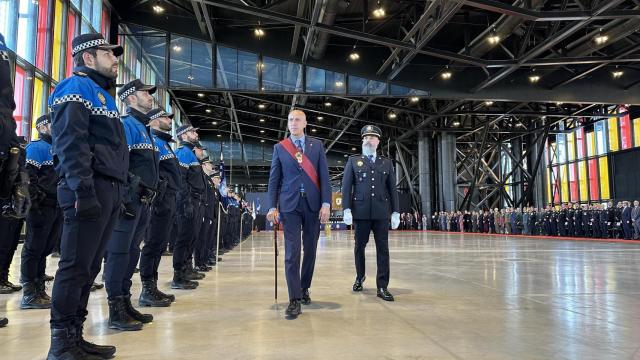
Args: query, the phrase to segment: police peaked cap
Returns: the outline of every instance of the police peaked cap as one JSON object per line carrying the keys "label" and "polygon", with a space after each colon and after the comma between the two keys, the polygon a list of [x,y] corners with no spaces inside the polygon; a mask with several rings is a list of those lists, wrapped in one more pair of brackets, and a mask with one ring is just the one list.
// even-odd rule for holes
{"label": "police peaked cap", "polygon": [[89,34],[82,34],[76,37],[72,41],[72,57],[79,53],[85,50],[93,48],[105,50],[111,50],[116,57],[122,55],[124,51],[122,46],[108,43],[101,34],[96,34],[93,33]]}
{"label": "police peaked cap", "polygon": [[129,96],[133,94],[137,91],[146,91],[153,95],[156,91],[156,86],[143,84],[140,79],[136,79],[126,84],[119,89],[117,93],[120,100],[123,101]]}
{"label": "police peaked cap", "polygon": [[363,138],[366,136],[371,135],[376,136],[379,138],[383,137],[382,136],[381,130],[378,126],[372,125],[365,125],[361,130],[361,137]]}

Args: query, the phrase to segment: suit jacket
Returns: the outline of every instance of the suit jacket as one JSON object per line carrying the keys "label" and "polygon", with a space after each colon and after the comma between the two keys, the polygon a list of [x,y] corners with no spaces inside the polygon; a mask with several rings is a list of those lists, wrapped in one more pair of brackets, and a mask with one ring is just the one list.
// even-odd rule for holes
{"label": "suit jacket", "polygon": [[344,171],[342,193],[343,208],[352,210],[353,219],[365,220],[370,219],[389,219],[392,212],[399,212],[399,201],[396,186],[396,180],[392,160],[378,155],[373,163],[363,155],[355,155],[348,158]]}
{"label": "suit jacket", "polygon": [[630,207],[626,207],[622,209],[622,214],[621,218],[623,222],[631,222],[632,217],[631,216],[631,209]]}
{"label": "suit jacket", "polygon": [[[320,140],[309,136],[305,136],[304,152],[317,172],[321,189],[317,189],[315,184],[306,174],[296,159],[289,154],[280,143],[274,144],[268,189],[269,209],[279,207],[281,212],[290,212],[296,209],[300,197],[299,190],[303,184],[309,206],[312,211],[319,211],[323,203],[331,204],[331,189],[327,162],[323,144]],[[291,141],[289,137],[286,141]]]}

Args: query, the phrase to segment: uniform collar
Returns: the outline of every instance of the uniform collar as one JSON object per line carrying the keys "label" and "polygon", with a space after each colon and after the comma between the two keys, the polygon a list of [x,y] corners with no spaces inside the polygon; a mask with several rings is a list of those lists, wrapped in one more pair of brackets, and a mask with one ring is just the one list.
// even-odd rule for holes
{"label": "uniform collar", "polygon": [[171,134],[160,130],[154,129],[152,129],[152,134],[157,137],[166,142],[175,142],[172,137]]}
{"label": "uniform collar", "polygon": [[79,72],[84,73],[92,80],[102,88],[107,91],[111,89],[115,86],[115,79],[113,79],[106,77],[95,70],[86,66],[80,66],[75,68],[74,67],[74,72]]}
{"label": "uniform collar", "polygon": [[129,107],[128,108],[128,115],[131,116],[140,122],[145,126],[148,126],[150,119],[147,115],[133,108]]}

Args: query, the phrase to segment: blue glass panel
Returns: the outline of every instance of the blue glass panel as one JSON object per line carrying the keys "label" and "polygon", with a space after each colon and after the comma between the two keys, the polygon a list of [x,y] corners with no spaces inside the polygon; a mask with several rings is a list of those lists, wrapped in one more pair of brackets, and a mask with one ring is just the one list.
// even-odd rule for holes
{"label": "blue glass panel", "polygon": [[369,95],[386,95],[387,93],[387,84],[384,82],[377,81],[373,80],[369,80],[367,88],[367,91]]}
{"label": "blue glass panel", "polygon": [[355,76],[349,76],[349,84],[348,93],[351,95],[367,95],[367,88],[368,80],[364,78],[362,78]]}
{"label": "blue glass panel", "polygon": [[258,90],[258,55],[254,53],[242,51],[238,51],[238,89]]}
{"label": "blue glass panel", "polygon": [[197,88],[208,87],[212,87],[212,51],[209,43],[190,39],[185,37],[173,36],[171,40],[170,49],[170,86],[193,87]]}
{"label": "blue glass panel", "polygon": [[237,65],[238,61],[237,56],[237,51],[238,50],[221,46],[217,46],[217,71],[216,88],[237,89],[238,86],[237,81]]}
{"label": "blue glass panel", "polygon": [[264,57],[263,60],[264,66],[262,70],[262,86],[264,91],[301,91],[302,86],[301,65],[296,63],[293,63],[268,57]]}
{"label": "blue glass panel", "polygon": [[306,92],[317,92],[324,93],[326,88],[325,83],[325,75],[326,71],[325,70],[309,66],[307,66],[306,71]]}

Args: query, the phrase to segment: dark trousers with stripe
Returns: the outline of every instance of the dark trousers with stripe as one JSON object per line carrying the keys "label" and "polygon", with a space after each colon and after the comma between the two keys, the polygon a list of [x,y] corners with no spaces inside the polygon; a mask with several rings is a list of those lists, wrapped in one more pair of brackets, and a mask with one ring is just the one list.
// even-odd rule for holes
{"label": "dark trousers with stripe", "polygon": [[354,251],[356,274],[359,279],[363,279],[365,275],[365,249],[370,237],[370,233],[373,232],[376,247],[377,265],[377,271],[376,284],[377,288],[388,288],[390,274],[389,255],[388,241],[389,223],[389,219],[377,219],[375,220],[354,220],[355,226],[355,242]]}

